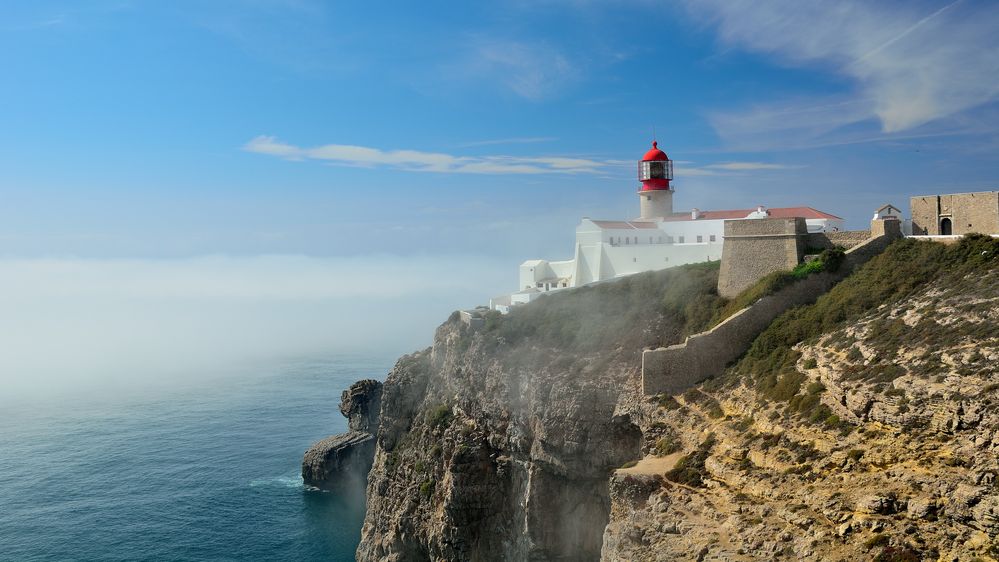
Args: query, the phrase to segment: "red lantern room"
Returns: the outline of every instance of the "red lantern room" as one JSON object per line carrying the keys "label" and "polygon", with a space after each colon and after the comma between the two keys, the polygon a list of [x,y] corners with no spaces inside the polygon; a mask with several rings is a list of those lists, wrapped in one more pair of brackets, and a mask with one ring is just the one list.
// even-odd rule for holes
{"label": "red lantern room", "polygon": [[641,191],[647,191],[672,190],[670,182],[673,178],[673,163],[663,151],[658,149],[657,142],[653,141],[651,149],[645,153],[644,157],[639,163],[639,179],[643,185]]}

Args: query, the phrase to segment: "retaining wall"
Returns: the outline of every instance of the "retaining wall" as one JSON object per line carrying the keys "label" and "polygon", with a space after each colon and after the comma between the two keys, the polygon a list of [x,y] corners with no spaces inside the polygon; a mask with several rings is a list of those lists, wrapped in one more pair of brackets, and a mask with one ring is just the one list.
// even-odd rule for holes
{"label": "retaining wall", "polygon": [[881,252],[893,241],[902,236],[896,221],[895,226],[872,223],[872,232],[875,236],[847,251],[843,262],[837,271],[814,274],[756,302],[734,314],[710,330],[688,337],[685,343],[642,352],[642,387],[644,395],[652,395],[662,393],[677,394],[708,378],[720,375],[729,364],[741,356],[755,339],[776,317],[793,307],[811,303],[859,266]]}

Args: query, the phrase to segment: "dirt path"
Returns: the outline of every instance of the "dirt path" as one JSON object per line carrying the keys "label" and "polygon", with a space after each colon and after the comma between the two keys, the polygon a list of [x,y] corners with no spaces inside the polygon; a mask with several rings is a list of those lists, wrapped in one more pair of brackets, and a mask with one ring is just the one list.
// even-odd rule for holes
{"label": "dirt path", "polygon": [[682,452],[678,452],[662,457],[648,456],[639,461],[634,467],[618,469],[617,472],[623,474],[640,474],[645,475],[664,474],[675,466],[676,462],[685,454]]}

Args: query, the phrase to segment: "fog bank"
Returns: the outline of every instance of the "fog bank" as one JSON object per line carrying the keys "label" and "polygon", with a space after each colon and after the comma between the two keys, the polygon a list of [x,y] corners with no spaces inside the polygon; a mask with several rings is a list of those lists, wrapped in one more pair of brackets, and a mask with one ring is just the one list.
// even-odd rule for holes
{"label": "fog bank", "polygon": [[488,298],[515,287],[516,264],[479,257],[458,256],[319,258],[299,256],[207,257],[173,260],[0,259],[0,400],[86,391],[111,392],[115,389],[153,387],[223,375],[271,361],[350,352],[402,353],[429,345],[434,328],[454,309],[488,303]]}

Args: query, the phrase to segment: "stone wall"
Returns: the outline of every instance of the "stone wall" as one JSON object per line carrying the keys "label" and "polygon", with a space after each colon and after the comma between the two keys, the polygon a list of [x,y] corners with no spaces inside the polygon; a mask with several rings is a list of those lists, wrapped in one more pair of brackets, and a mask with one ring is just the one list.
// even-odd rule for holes
{"label": "stone wall", "polygon": [[951,234],[958,235],[974,232],[992,234],[999,233],[999,191],[937,195],[917,196],[910,199],[912,222],[912,234],[917,235],[940,235],[940,220],[950,218],[952,226]]}
{"label": "stone wall", "polygon": [[642,387],[644,395],[652,395],[662,393],[677,394],[699,382],[722,373],[726,366],[741,356],[757,336],[779,315],[793,307],[811,303],[859,266],[881,252],[894,240],[901,237],[899,221],[872,221],[872,232],[875,236],[847,251],[844,261],[837,271],[814,274],[756,302],[741,310],[710,330],[688,337],[686,343],[642,352]]}
{"label": "stone wall", "polygon": [[805,247],[806,223],[804,218],[768,218],[725,221],[724,226],[724,241],[718,286],[719,295],[728,298],[732,298],[767,274],[776,271],[793,269],[800,261]]}
{"label": "stone wall", "polygon": [[871,232],[867,230],[862,230],[858,231],[848,231],[830,232],[810,233],[806,235],[805,242],[806,248],[823,249],[829,249],[840,246],[846,249],[852,248],[866,241],[871,238]]}

